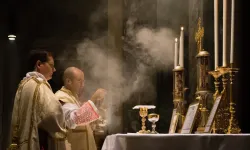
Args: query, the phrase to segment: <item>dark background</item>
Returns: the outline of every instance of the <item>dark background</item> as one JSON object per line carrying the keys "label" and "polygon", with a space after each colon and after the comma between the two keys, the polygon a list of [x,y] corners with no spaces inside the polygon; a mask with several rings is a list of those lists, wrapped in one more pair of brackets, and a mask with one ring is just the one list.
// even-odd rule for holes
{"label": "dark background", "polygon": [[[5,149],[7,142],[14,96],[19,82],[26,73],[26,57],[30,49],[35,48],[46,48],[54,53],[55,57],[60,54],[62,50],[68,52],[66,60],[55,59],[57,71],[50,82],[54,90],[58,89],[61,85],[60,75],[64,68],[58,64],[63,61],[70,61],[73,65],[77,60],[72,59],[75,50],[73,45],[77,43],[83,38],[92,36],[100,31],[104,31],[108,29],[108,17],[104,17],[93,24],[89,23],[91,13],[99,7],[101,3],[107,8],[108,1],[93,0],[83,2],[79,0],[70,1],[52,0],[37,1],[25,0],[21,1],[13,0],[4,1],[0,6],[0,47],[1,51],[0,58],[0,139],[0,149]],[[168,25],[178,32],[179,27],[175,25],[183,24],[188,27],[188,32],[185,33],[185,55],[186,73],[186,83],[189,88],[187,103],[193,102],[196,85],[196,69],[194,56],[197,54],[196,45],[193,35],[196,30],[197,21],[199,16],[202,16],[203,24],[205,29],[204,48],[213,56],[213,2],[209,0],[190,0],[175,8],[183,9],[186,14],[179,14],[180,16],[176,23],[160,21],[155,19],[157,15],[157,6],[150,11],[155,12],[149,16],[150,20],[148,22],[146,17],[140,17],[142,24],[147,24],[154,27]],[[247,54],[249,49],[248,42],[248,26],[247,22],[249,12],[243,2],[236,0],[235,29],[235,62],[240,71],[236,77],[237,82],[235,92],[235,97],[237,101],[237,114],[240,126],[243,133],[250,133],[250,125],[249,120],[250,108],[249,76],[248,68],[249,55]],[[164,132],[168,132],[172,109],[172,72],[166,72],[157,70],[154,78],[157,89],[157,97],[154,103],[158,106],[156,111],[161,115],[161,120],[159,123],[159,131]],[[122,132],[128,131],[129,127],[125,109],[124,112],[124,123]],[[16,41],[8,41],[7,34],[15,34],[17,37]],[[126,20],[130,12],[124,7],[123,19]],[[153,5],[157,2],[147,2],[147,7]],[[130,108],[128,104],[123,108]],[[211,60],[211,66],[213,66],[213,60]],[[230,26],[230,18],[228,23]],[[220,22],[222,27],[222,19]],[[222,12],[222,7],[219,11]],[[221,31],[220,36],[223,36]]]}

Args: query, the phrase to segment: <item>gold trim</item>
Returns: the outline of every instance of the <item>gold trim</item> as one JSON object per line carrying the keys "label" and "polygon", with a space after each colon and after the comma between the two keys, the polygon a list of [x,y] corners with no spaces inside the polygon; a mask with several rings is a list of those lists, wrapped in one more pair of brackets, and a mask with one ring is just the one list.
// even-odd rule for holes
{"label": "gold trim", "polygon": [[19,140],[18,133],[20,129],[20,115],[18,114],[22,114],[20,112],[20,104],[21,106],[20,102],[22,91],[25,84],[29,81],[30,81],[31,78],[25,80],[21,80],[18,86],[18,91],[17,89],[16,95],[20,95],[19,99],[16,101],[18,101],[17,110],[18,113],[15,127],[12,133],[12,136],[11,143],[8,149],[12,150],[12,149],[14,150],[15,148],[18,149],[19,147]]}
{"label": "gold trim", "polygon": [[71,91],[67,89],[63,86],[60,90],[61,91],[67,94],[71,97],[75,104],[77,104],[80,108],[80,105],[78,101],[77,102],[78,96],[75,96]]}
{"label": "gold trim", "polygon": [[28,139],[21,143],[28,143],[28,146],[30,150],[32,149],[32,146],[30,142],[31,140],[32,130],[34,126],[35,119],[33,113],[34,115],[35,107],[35,103],[39,98],[39,88],[42,83],[43,83],[51,90],[52,90],[50,85],[49,85],[47,81],[41,81],[36,78],[37,77],[32,77],[30,78],[24,79],[20,81],[16,95],[18,95],[20,96],[18,100],[18,106],[17,122],[15,126],[15,128],[12,134],[12,141],[8,149],[11,150],[15,150],[19,148],[21,144],[19,140],[19,136],[18,133],[20,129],[20,115],[22,115],[20,108],[21,103],[21,99],[23,88],[27,82],[28,83],[32,78],[37,84],[36,89],[35,89],[32,101],[33,101],[32,108],[30,109],[32,109],[30,131]]}

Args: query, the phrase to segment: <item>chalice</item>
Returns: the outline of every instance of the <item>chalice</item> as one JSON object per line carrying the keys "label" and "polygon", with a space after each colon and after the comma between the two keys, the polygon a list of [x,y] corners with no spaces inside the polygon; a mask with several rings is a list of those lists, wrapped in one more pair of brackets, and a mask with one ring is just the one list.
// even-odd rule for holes
{"label": "chalice", "polygon": [[156,107],[152,105],[138,105],[132,108],[135,109],[139,109],[139,114],[142,119],[141,118],[142,125],[141,130],[136,133],[139,133],[146,134],[151,132],[148,130],[146,130],[146,126],[144,125],[146,125],[145,121],[146,123],[146,118],[148,114],[148,109],[153,109]]}
{"label": "chalice", "polygon": [[157,134],[159,133],[155,130],[156,126],[156,123],[159,119],[160,116],[158,115],[160,114],[152,113],[148,115],[148,119],[151,123],[152,121],[152,129],[151,133],[153,134]]}

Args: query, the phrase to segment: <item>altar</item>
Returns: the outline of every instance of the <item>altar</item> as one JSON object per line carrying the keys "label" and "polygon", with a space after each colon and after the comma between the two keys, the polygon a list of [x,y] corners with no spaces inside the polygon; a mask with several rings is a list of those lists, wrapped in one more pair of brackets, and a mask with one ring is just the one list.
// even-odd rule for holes
{"label": "altar", "polygon": [[141,134],[129,133],[127,134],[116,134],[107,136],[105,140],[103,145],[102,150],[250,150],[250,134]]}

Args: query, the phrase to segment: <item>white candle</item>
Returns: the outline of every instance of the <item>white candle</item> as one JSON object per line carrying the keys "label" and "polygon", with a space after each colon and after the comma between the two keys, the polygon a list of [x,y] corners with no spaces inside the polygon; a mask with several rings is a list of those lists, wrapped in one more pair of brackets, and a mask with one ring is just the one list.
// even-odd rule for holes
{"label": "white candle", "polygon": [[175,38],[175,47],[174,60],[174,66],[175,68],[178,64],[178,40],[179,39]]}
{"label": "white candle", "polygon": [[232,4],[230,5],[232,5],[231,16],[231,39],[230,43],[231,41],[230,48],[230,62],[232,65],[233,61],[234,56],[233,58],[234,48],[234,18],[235,4],[235,0],[232,0]]}
{"label": "white candle", "polygon": [[227,20],[227,0],[223,0],[223,67],[226,67],[227,65],[227,59],[226,55],[227,57],[226,53],[227,55],[226,48],[227,50],[226,44],[226,40],[227,42],[226,38],[227,32],[226,33],[227,29],[227,22],[226,24]]}
{"label": "white candle", "polygon": [[180,42],[180,48],[179,61],[179,65],[182,67],[184,67],[184,27],[181,27]]}
{"label": "white candle", "polygon": [[214,63],[215,69],[214,67],[215,71],[218,66],[218,53],[219,55],[218,50],[218,46],[219,48],[218,43],[218,0],[214,0]]}

